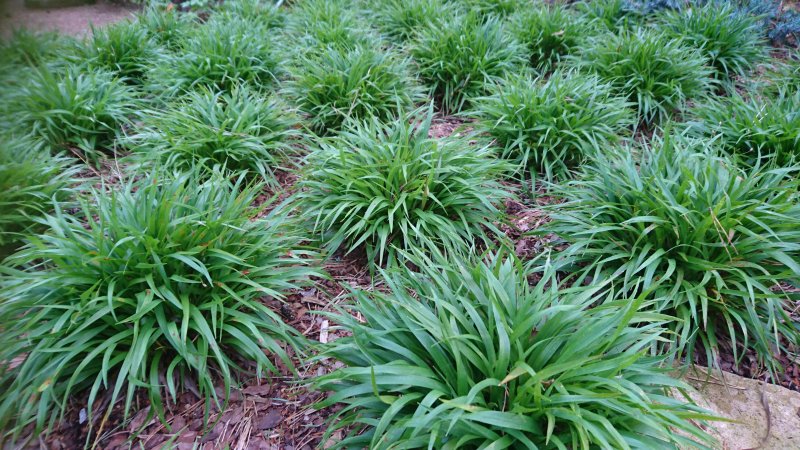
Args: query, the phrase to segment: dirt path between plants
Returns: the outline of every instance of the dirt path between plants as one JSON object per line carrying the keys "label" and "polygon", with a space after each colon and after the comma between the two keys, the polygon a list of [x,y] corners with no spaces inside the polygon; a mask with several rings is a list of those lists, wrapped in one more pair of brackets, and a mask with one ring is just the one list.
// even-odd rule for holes
{"label": "dirt path between plants", "polygon": [[90,30],[91,25],[101,26],[120,21],[132,17],[137,8],[113,4],[103,0],[99,0],[94,4],[70,7],[45,9],[26,8],[23,0],[6,0],[0,3],[0,38],[7,38],[16,28],[25,28],[35,31],[56,31],[63,34],[75,36],[82,36],[87,34]]}

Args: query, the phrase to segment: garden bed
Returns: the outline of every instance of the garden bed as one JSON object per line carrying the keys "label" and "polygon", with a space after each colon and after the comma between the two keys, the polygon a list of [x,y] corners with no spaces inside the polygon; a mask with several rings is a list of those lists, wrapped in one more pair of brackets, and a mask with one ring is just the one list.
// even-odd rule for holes
{"label": "garden bed", "polygon": [[[707,398],[695,405],[674,393],[688,387],[669,370],[695,364],[800,391],[797,306],[800,277],[800,134],[797,38],[800,20],[790,3],[633,2],[608,0],[555,4],[522,0],[384,0],[369,2],[306,0],[280,6],[258,0],[148,5],[131,20],[95,30],[83,39],[18,30],[1,46],[0,187],[0,259],[0,442],[54,448],[302,449],[340,447],[386,448],[391,442],[412,448],[637,447],[728,445],[730,437],[714,432],[714,422],[735,410]],[[770,425],[769,400],[759,396],[768,426],[765,441],[783,444],[797,437]],[[789,405],[780,409],[781,426],[791,427]],[[698,388],[698,374],[683,379]]]}

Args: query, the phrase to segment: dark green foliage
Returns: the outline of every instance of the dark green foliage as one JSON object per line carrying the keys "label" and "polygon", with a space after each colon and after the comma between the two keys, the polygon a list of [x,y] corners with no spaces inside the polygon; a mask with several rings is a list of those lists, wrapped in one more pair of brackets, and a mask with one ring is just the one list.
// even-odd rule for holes
{"label": "dark green foliage", "polygon": [[39,33],[30,31],[26,29],[15,29],[9,37],[0,42],[0,65],[3,69],[13,67],[18,68],[21,66],[40,67],[64,54],[69,46],[70,40],[53,32],[47,32]]}
{"label": "dark green foliage", "polygon": [[285,13],[272,1],[258,0],[227,0],[222,3],[220,10],[225,13],[230,14],[232,18],[251,22],[257,26],[262,26],[271,29],[276,29],[281,28],[285,25],[286,19]]}
{"label": "dark green foliage", "polygon": [[613,283],[622,295],[646,292],[653,299],[652,308],[675,317],[670,328],[674,330],[673,348],[690,363],[696,346],[705,350],[708,365],[717,365],[716,356],[721,349],[731,352],[739,363],[746,349],[753,349],[767,366],[776,370],[774,356],[798,341],[800,334],[788,314],[794,307],[793,295],[775,287],[780,282],[798,283],[800,279],[800,207],[798,197],[797,167],[771,168],[763,166],[742,170],[704,141],[668,136],[643,149],[641,161],[634,158],[628,148],[607,157],[599,157],[587,166],[584,178],[557,189],[568,201],[553,208],[553,221],[546,231],[556,233],[570,244],[562,255],[567,266],[561,268],[579,279],[589,275],[595,283]]}
{"label": "dark green foliage", "polygon": [[405,113],[422,95],[408,71],[409,60],[393,53],[359,45],[349,49],[330,47],[306,55],[299,60],[294,71],[294,78],[288,84],[287,93],[308,118],[309,126],[314,132],[322,134],[340,129],[343,123],[349,119],[361,120],[373,116],[381,120],[387,121]]}
{"label": "dark green foliage", "polygon": [[471,100],[485,93],[488,84],[501,78],[508,73],[520,71],[525,64],[526,56],[525,48],[505,32],[505,27],[499,19],[493,17],[483,18],[476,14],[470,13],[428,25],[421,29],[411,47],[411,53],[418,65],[420,78],[428,85],[431,94],[440,104],[443,112],[458,112],[469,105]]}
{"label": "dark green foliage", "polygon": [[790,56],[784,59],[776,59],[772,60],[772,64],[768,65],[765,72],[759,81],[761,93],[767,96],[776,97],[789,93],[800,91],[800,53],[794,56]]}
{"label": "dark green foliage", "polygon": [[704,98],[711,86],[711,69],[706,65],[707,61],[700,51],[686,45],[680,40],[672,38],[660,32],[642,28],[631,31],[622,31],[618,33],[598,35],[590,39],[588,46],[582,49],[575,61],[580,68],[597,73],[602,79],[611,83],[617,92],[636,104],[640,120],[647,124],[654,124],[669,118],[672,114],[684,107],[686,100]]}
{"label": "dark green foliage", "polygon": [[128,123],[128,117],[134,110],[134,92],[121,81],[108,72],[98,71],[84,72],[77,68],[70,68],[65,73],[56,74],[44,69],[37,71],[32,79],[23,86],[18,101],[14,108],[20,116],[20,122],[32,135],[48,144],[53,150],[58,151],[68,148],[80,154],[82,158],[95,161],[102,153],[112,152],[116,137],[122,125]]}
{"label": "dark green foliage", "polygon": [[297,122],[281,101],[274,97],[265,98],[243,87],[233,89],[231,93],[217,93],[204,89],[189,93],[163,111],[148,111],[143,114],[145,126],[141,132],[131,138],[130,145],[146,160],[155,158],[171,169],[185,170],[195,166],[202,166],[208,169],[223,167],[232,174],[248,171],[259,176],[268,183],[274,183],[273,171],[283,162],[287,153],[292,152],[292,138],[298,134],[296,130]]}
{"label": "dark green foliage", "polygon": [[458,6],[445,0],[382,0],[375,3],[370,11],[376,19],[380,30],[396,42],[405,42],[412,38],[417,31],[433,22],[448,20],[452,16]]}
{"label": "dark green foliage", "polygon": [[500,216],[495,205],[510,195],[494,180],[506,167],[495,159],[490,149],[471,146],[464,141],[449,139],[439,140],[428,137],[431,115],[422,123],[409,123],[413,119],[405,117],[384,126],[375,119],[352,126],[331,140],[323,141],[322,148],[310,155],[308,173],[301,183],[300,199],[304,215],[313,224],[313,232],[320,237],[326,250],[331,253],[342,247],[349,252],[365,244],[369,259],[390,263],[396,259],[395,248],[401,250],[435,248],[454,249],[470,246],[476,238],[486,238],[484,228],[497,232],[493,224]]}
{"label": "dark green foliage", "polygon": [[781,165],[792,164],[800,155],[800,92],[795,91],[794,95],[787,92],[779,93],[773,98],[761,96],[753,96],[746,99],[738,94],[705,102],[692,111],[696,119],[692,125],[697,133],[708,138],[716,137],[725,149],[734,154],[741,156],[746,163],[752,164],[761,158],[774,157]]}
{"label": "dark green foliage", "polygon": [[518,261],[490,254],[485,262],[472,262],[454,259],[414,260],[421,274],[387,273],[388,293],[356,291],[351,309],[332,316],[332,320],[352,334],[331,343],[323,355],[340,360],[345,367],[316,380],[315,388],[332,393],[319,406],[344,404],[344,408],[332,417],[328,435],[340,429],[349,434],[333,448],[409,449],[488,448],[629,448],[640,449],[696,447],[713,442],[695,421],[707,417],[701,409],[671,398],[669,390],[686,386],[666,374],[658,358],[642,357],[646,347],[657,344],[665,316],[636,312],[641,300],[616,301],[592,307],[611,299],[611,291],[593,286],[556,291],[556,273],[547,267],[540,282],[529,284],[530,271]]}
{"label": "dark green foliage", "polygon": [[85,62],[87,70],[100,70],[112,72],[119,77],[123,77],[127,82],[140,85],[144,83],[144,79],[152,64],[156,63],[160,53],[157,43],[151,38],[147,28],[143,27],[136,22],[126,22],[92,30],[92,35],[82,47],[77,57],[76,63]]}
{"label": "dark green foliage", "polygon": [[600,82],[595,75],[556,72],[548,79],[534,79],[529,76],[516,76],[491,88],[490,95],[475,102],[474,115],[480,119],[477,129],[489,133],[503,149],[503,156],[510,159],[524,172],[536,171],[545,173],[548,179],[569,177],[570,171],[598,151],[602,151],[617,142],[634,123],[634,115],[627,101],[614,95],[610,85]]}
{"label": "dark green foliage", "polygon": [[162,47],[169,50],[177,50],[181,42],[191,31],[195,27],[199,26],[195,16],[190,13],[179,12],[175,9],[171,9],[161,8],[157,6],[149,6],[144,11],[137,15],[136,23],[145,29],[149,37]]}
{"label": "dark green foliage", "polygon": [[68,216],[60,207],[45,222],[49,230],[35,238],[0,269],[3,274],[0,314],[4,329],[0,341],[0,361],[22,360],[16,368],[5,365],[0,370],[0,385],[7,394],[0,401],[0,429],[18,431],[33,421],[39,430],[61,417],[70,395],[88,390],[87,408],[91,424],[94,401],[109,391],[111,402],[124,398],[123,411],[128,414],[136,391],[145,391],[154,410],[162,419],[165,403],[174,402],[184,383],[191,382],[206,400],[206,406],[223,399],[214,391],[221,381],[226,398],[243,359],[254,367],[258,376],[277,371],[273,357],[292,368],[285,346],[298,350],[302,338],[260,299],[265,296],[281,300],[283,293],[311,274],[303,250],[294,248],[298,240],[279,211],[260,218],[262,211],[251,206],[260,192],[259,186],[244,186],[241,178],[234,184],[219,176],[205,182],[190,173],[168,177],[153,173],[138,184],[127,182],[113,191],[92,191],[79,217]]}
{"label": "dark green foliage", "polygon": [[593,22],[598,28],[612,31],[616,31],[621,28],[627,28],[631,26],[635,26],[640,20],[640,16],[635,11],[628,0],[585,0],[576,3],[576,9],[585,17]]}
{"label": "dark green foliage", "polygon": [[269,90],[277,80],[281,70],[282,58],[276,49],[273,39],[266,29],[244,21],[227,19],[224,15],[213,18],[204,24],[195,27],[192,32],[182,41],[174,56],[170,56],[159,62],[151,74],[156,92],[171,95],[183,93],[204,85],[212,90],[229,91],[240,84],[247,84],[252,88],[264,91]]}
{"label": "dark green foliage", "polygon": [[368,32],[369,25],[361,20],[352,4],[344,0],[303,0],[294,6],[289,24],[292,39],[298,41],[294,43],[296,51],[301,53],[310,50],[324,49],[328,47],[340,47],[346,49],[359,45],[374,45],[380,39]]}
{"label": "dark green foliage", "polygon": [[727,5],[719,5],[713,2],[706,5],[668,13],[663,16],[664,26],[674,38],[681,40],[702,52],[716,72],[716,76],[721,79],[727,79],[737,76],[743,76],[751,71],[755,65],[766,56],[763,34],[759,28],[757,19],[750,15],[736,14],[735,9]]}
{"label": "dark green foliage", "polygon": [[526,46],[530,57],[530,61],[532,66],[543,71],[549,70],[560,61],[562,57],[575,51],[592,31],[589,21],[574,12],[563,5],[558,3],[553,5],[543,5],[538,7],[521,9],[512,16],[510,30],[519,42]]}
{"label": "dark green foliage", "polygon": [[482,15],[489,15],[506,16],[511,14],[516,11],[525,9],[530,7],[532,3],[528,0],[450,0],[457,4],[463,4],[465,9],[478,12]]}
{"label": "dark green foliage", "polygon": [[71,163],[67,158],[50,156],[46,151],[26,140],[3,137],[0,147],[0,224],[0,261],[20,243],[23,237],[35,229],[37,218],[52,210],[54,201],[62,202],[68,199],[72,194],[70,185],[75,175],[75,169],[63,169]]}

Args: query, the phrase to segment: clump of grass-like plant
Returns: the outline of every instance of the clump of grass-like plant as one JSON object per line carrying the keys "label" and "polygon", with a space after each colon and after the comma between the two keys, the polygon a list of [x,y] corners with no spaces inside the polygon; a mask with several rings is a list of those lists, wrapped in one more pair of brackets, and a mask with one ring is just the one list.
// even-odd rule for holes
{"label": "clump of grass-like plant", "polygon": [[266,28],[246,21],[229,19],[224,15],[212,17],[209,21],[194,28],[190,34],[184,38],[173,56],[169,56],[158,63],[151,74],[155,89],[169,96],[187,92],[203,85],[215,91],[228,91],[241,84],[248,84],[252,88],[267,91],[275,84],[281,72],[282,58],[271,35]]}
{"label": "clump of grass-like plant", "polygon": [[549,70],[557,64],[565,55],[573,53],[581,44],[592,30],[587,20],[562,4],[549,5],[545,4],[538,7],[521,9],[512,16],[510,29],[518,41],[527,47],[531,65],[535,68],[545,71]]}
{"label": "clump of grass-like plant", "polygon": [[435,248],[453,249],[468,246],[477,238],[487,239],[485,229],[497,234],[493,222],[500,218],[496,205],[509,195],[494,179],[506,168],[495,159],[490,149],[471,146],[462,140],[451,139],[439,140],[427,137],[431,118],[430,114],[421,124],[406,117],[384,125],[374,118],[355,124],[335,137],[322,143],[321,148],[310,155],[308,172],[301,183],[300,202],[306,216],[328,252],[332,253],[341,247],[349,252],[363,245],[370,260],[390,263],[396,260],[396,250]]}
{"label": "clump of grass-like plant", "polygon": [[761,93],[768,96],[775,97],[779,97],[787,93],[800,91],[800,55],[798,55],[781,60],[773,60],[758,83]]}
{"label": "clump of grass-like plant", "polygon": [[160,160],[166,167],[176,170],[186,170],[194,166],[201,166],[206,168],[223,167],[230,173],[236,174],[245,171],[258,175],[268,183],[274,182],[274,171],[293,150],[291,146],[293,138],[297,136],[295,116],[286,112],[286,106],[275,97],[264,97],[244,87],[235,88],[229,93],[213,92],[207,89],[194,91],[181,98],[162,111],[149,111],[143,114],[144,129],[130,139],[131,146],[146,160]]}
{"label": "clump of grass-like plant", "polygon": [[758,159],[775,158],[780,165],[791,164],[800,158],[800,92],[781,91],[774,97],[753,95],[746,98],[736,94],[703,103],[691,111],[695,119],[692,123],[694,129],[701,136],[708,138],[716,138],[727,151],[738,156],[747,164],[754,164]]}
{"label": "clump of grass-like plant", "polygon": [[230,0],[222,3],[220,9],[221,13],[229,14],[238,20],[249,21],[259,26],[265,27],[269,29],[278,29],[283,27],[286,21],[286,17],[283,11],[273,2],[258,0]]}
{"label": "clump of grass-like plant", "polygon": [[448,113],[460,111],[469,105],[471,100],[486,93],[486,86],[509,73],[522,70],[526,64],[525,48],[509,35],[501,21],[495,17],[483,18],[479,15],[471,12],[450,19],[429,24],[420,30],[411,46],[411,53],[417,64],[420,78],[426,83],[432,96],[440,103],[442,110]]}
{"label": "clump of grass-like plant", "polygon": [[711,69],[706,65],[707,61],[700,51],[685,44],[680,40],[672,38],[661,32],[638,27],[636,30],[593,36],[575,59],[579,67],[598,74],[602,79],[611,83],[617,92],[635,103],[640,119],[650,125],[664,120],[685,106],[687,100],[705,97],[711,87]]}
{"label": "clump of grass-like plant", "polygon": [[4,68],[9,67],[40,67],[52,61],[67,52],[71,42],[69,38],[62,36],[55,32],[33,32],[23,28],[14,30],[8,37],[0,41],[0,67]]}
{"label": "clump of grass-like plant", "polygon": [[439,21],[451,16],[457,5],[443,0],[382,0],[376,4],[372,10],[381,31],[397,42],[405,42],[411,39],[417,31],[433,22]]}
{"label": "clump of grass-like plant", "polygon": [[25,235],[32,233],[37,227],[36,219],[52,210],[53,202],[65,202],[72,194],[71,184],[75,175],[75,169],[68,169],[70,161],[63,157],[53,157],[45,150],[25,139],[2,137],[0,144],[0,192],[4,192],[0,200],[0,261],[20,244]]}
{"label": "clump of grass-like plant", "polygon": [[354,291],[354,306],[331,317],[351,334],[332,342],[323,355],[344,363],[344,367],[315,380],[314,387],[331,393],[319,406],[343,404],[344,408],[332,417],[327,435],[340,431],[348,434],[332,448],[534,448],[677,448],[711,444],[712,440],[695,422],[709,417],[702,409],[669,396],[687,386],[667,375],[661,359],[645,356],[646,348],[659,342],[665,317],[637,311],[642,299],[610,301],[611,291],[593,285],[560,290],[554,270],[546,268],[540,281],[530,284],[531,270],[514,258],[492,253],[480,262],[451,259],[413,259],[421,273],[385,273],[389,293]]}
{"label": "clump of grass-like plant", "polygon": [[348,49],[360,45],[375,44],[378,38],[367,31],[370,27],[357,13],[352,3],[341,0],[306,0],[294,6],[288,22],[291,39],[296,39],[295,50],[300,53],[310,50],[324,49],[328,47],[338,47]]}
{"label": "clump of grass-like plant", "polygon": [[641,16],[637,13],[629,0],[583,0],[575,3],[577,11],[584,17],[593,23],[598,30],[615,31],[632,27],[640,22]]}
{"label": "clump of grass-like plant", "polygon": [[[315,271],[309,268],[285,215],[278,210],[262,218],[262,209],[251,206],[260,192],[259,185],[245,185],[241,177],[234,183],[220,176],[207,180],[189,172],[172,177],[155,173],[137,182],[129,181],[111,191],[92,191],[75,217],[60,208],[41,222],[49,228],[2,265],[0,317],[4,323],[0,349],[0,385],[6,394],[0,400],[0,427],[12,437],[32,422],[38,431],[60,419],[72,394],[85,394],[89,424],[95,419],[95,400],[108,394],[110,408],[119,400],[126,416],[138,391],[146,392],[154,413],[163,419],[166,405],[174,402],[181,388],[190,383],[203,398],[207,408],[226,399],[242,367],[251,367],[259,377],[278,371],[276,359],[292,368],[288,352],[300,349],[302,337],[261,301],[263,297],[281,299],[284,291],[295,287]],[[222,395],[214,389],[222,385]]]}
{"label": "clump of grass-like plant", "polygon": [[92,35],[82,47],[77,57],[79,61],[85,63],[88,70],[102,70],[111,72],[133,84],[144,84],[146,75],[150,69],[160,56],[160,50],[157,43],[152,39],[147,28],[140,25],[136,22],[126,22],[101,28],[92,28]]}
{"label": "clump of grass-like plant", "polygon": [[174,8],[163,8],[156,5],[149,5],[141,12],[136,16],[136,23],[146,31],[149,38],[156,42],[156,44],[170,51],[177,50],[185,37],[189,35],[194,26],[199,26],[196,15],[188,12],[181,12]]}
{"label": "clump of grass-like plant", "polygon": [[532,6],[532,2],[528,0],[450,0],[456,4],[462,4],[464,8],[471,11],[475,11],[484,16],[493,15],[504,17],[510,15],[516,11],[525,9]]}
{"label": "clump of grass-like plant", "polygon": [[578,273],[578,281],[587,275],[596,283],[608,282],[615,285],[622,295],[649,291],[655,310],[676,317],[669,327],[674,331],[673,346],[678,355],[687,355],[690,362],[695,348],[704,349],[708,365],[716,365],[720,347],[732,352],[738,364],[748,349],[754,350],[765,364],[774,369],[774,357],[797,343],[800,336],[788,314],[794,307],[795,295],[777,287],[782,281],[797,285],[800,279],[800,208],[798,197],[797,167],[757,167],[743,170],[706,141],[666,135],[643,149],[639,160],[627,149],[604,157],[598,156],[585,168],[585,176],[557,190],[567,201],[555,208],[547,231],[555,233],[570,244],[562,255],[567,271]]}
{"label": "clump of grass-like plant", "polygon": [[67,149],[87,160],[96,160],[101,154],[112,152],[115,141],[121,127],[129,122],[129,116],[134,112],[135,92],[111,73],[97,70],[85,72],[73,67],[60,74],[44,69],[37,71],[29,82],[25,83],[13,108],[19,115],[20,122],[32,135],[48,144],[55,151]]}
{"label": "clump of grass-like plant", "polygon": [[347,119],[361,120],[372,117],[387,121],[407,111],[422,95],[408,71],[409,60],[391,52],[382,51],[369,46],[360,45],[352,48],[328,47],[321,51],[308,53],[297,62],[294,77],[288,84],[287,94],[294,99],[300,112],[307,116],[310,128],[315,132],[322,134],[339,129]]}
{"label": "clump of grass-like plant", "polygon": [[705,5],[688,8],[681,11],[670,11],[664,14],[662,19],[664,26],[672,36],[700,50],[714,69],[717,78],[726,80],[736,76],[743,76],[751,71],[754,67],[765,55],[765,39],[757,18],[749,14],[743,14],[730,5],[721,5],[716,2],[709,2]]}
{"label": "clump of grass-like plant", "polygon": [[476,128],[489,134],[503,150],[503,156],[512,160],[523,173],[530,171],[543,172],[548,179],[569,177],[570,171],[596,152],[615,144],[634,123],[634,114],[626,100],[615,95],[611,86],[598,80],[597,76],[568,72],[555,72],[548,78],[535,79],[526,75],[512,77],[492,87],[489,96],[477,99],[473,114],[480,119]]}

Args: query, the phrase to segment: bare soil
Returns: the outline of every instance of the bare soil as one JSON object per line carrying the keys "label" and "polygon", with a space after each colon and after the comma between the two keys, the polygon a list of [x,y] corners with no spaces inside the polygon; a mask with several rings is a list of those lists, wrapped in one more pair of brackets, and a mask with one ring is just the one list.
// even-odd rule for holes
{"label": "bare soil", "polygon": [[0,37],[4,38],[10,35],[14,29],[25,28],[34,31],[54,31],[64,34],[79,37],[87,35],[90,31],[92,25],[97,27],[121,21],[132,17],[136,10],[135,7],[111,3],[105,0],[98,0],[97,3],[78,6],[48,9],[38,9],[25,7],[24,0],[5,0],[0,3]]}

